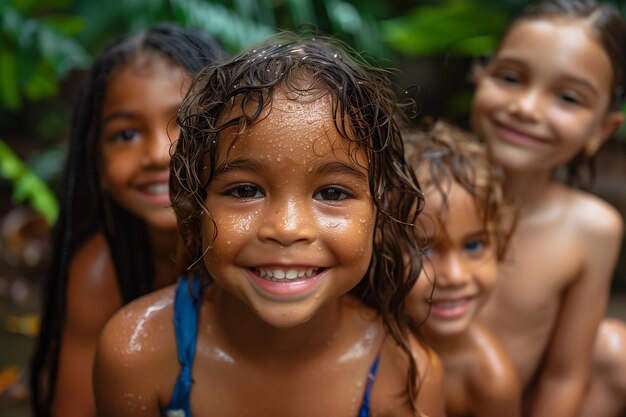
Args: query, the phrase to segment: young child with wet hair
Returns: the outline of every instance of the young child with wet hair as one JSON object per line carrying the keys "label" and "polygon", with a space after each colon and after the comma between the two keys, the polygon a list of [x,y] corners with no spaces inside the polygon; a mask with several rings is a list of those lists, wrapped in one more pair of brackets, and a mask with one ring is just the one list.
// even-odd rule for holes
{"label": "young child with wet hair", "polygon": [[420,271],[420,250],[411,235],[422,197],[413,172],[404,159],[402,140],[396,119],[401,110],[385,71],[371,67],[348,48],[329,38],[281,34],[216,66],[205,69],[195,79],[177,117],[182,131],[173,155],[170,191],[184,246],[183,262],[189,269],[177,285],[152,293],[123,308],[106,326],[99,343],[94,374],[97,407],[100,416],[313,416],[444,416],[440,365],[436,355],[410,334],[404,303]]}
{"label": "young child with wet hair", "polygon": [[407,309],[414,325],[415,332],[431,345],[440,356],[444,369],[446,410],[448,417],[510,417],[521,416],[521,390],[516,369],[505,348],[489,328],[476,316],[489,297],[497,278],[497,263],[503,256],[515,215],[503,200],[503,172],[492,162],[487,146],[475,136],[441,120],[425,128],[412,129],[403,135],[407,157],[415,170],[425,198],[425,206],[419,217],[419,229],[423,236],[424,258],[422,273],[407,299]]}

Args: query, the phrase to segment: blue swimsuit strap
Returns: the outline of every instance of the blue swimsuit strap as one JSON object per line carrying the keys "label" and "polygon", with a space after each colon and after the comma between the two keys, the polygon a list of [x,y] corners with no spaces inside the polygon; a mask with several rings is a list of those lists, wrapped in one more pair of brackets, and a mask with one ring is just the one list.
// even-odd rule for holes
{"label": "blue swimsuit strap", "polygon": [[190,284],[187,276],[181,278],[176,289],[174,311],[174,323],[178,352],[178,360],[181,366],[181,370],[177,379],[169,405],[163,411],[164,415],[171,416],[184,416],[191,417],[190,402],[190,393],[192,381],[191,369],[195,355],[200,301],[201,279],[197,275],[192,277]]}
{"label": "blue swimsuit strap", "polygon": [[378,353],[369,371],[362,401],[357,417],[369,417],[370,413],[370,408],[371,392],[373,388],[380,359],[382,347],[384,343],[384,338]]}

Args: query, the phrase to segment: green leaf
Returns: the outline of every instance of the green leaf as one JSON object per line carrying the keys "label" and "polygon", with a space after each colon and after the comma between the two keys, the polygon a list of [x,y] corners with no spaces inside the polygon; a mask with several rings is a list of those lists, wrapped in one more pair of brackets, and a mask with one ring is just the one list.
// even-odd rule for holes
{"label": "green leaf", "polygon": [[31,78],[27,82],[24,91],[27,98],[32,101],[37,101],[44,98],[53,97],[58,93],[58,83],[54,73],[45,64],[40,62]]}
{"label": "green leaf", "polygon": [[12,199],[14,203],[28,202],[33,208],[47,220],[49,224],[53,224],[57,217],[58,213],[58,202],[54,194],[45,183],[26,166],[16,154],[2,141],[0,141],[0,174],[12,183],[14,188]]}
{"label": "green leaf", "polygon": [[198,0],[171,0],[171,6],[178,20],[190,26],[196,27],[201,29],[212,35],[228,48],[235,51],[261,40],[276,32],[271,27],[245,19],[221,5],[202,2]]}
{"label": "green leaf", "polygon": [[18,83],[16,58],[12,51],[2,48],[0,51],[0,99],[3,105],[8,109],[15,110],[21,106],[21,100],[18,87]]}
{"label": "green leaf", "polygon": [[399,51],[413,55],[430,55],[448,53],[466,55],[482,55],[490,53],[495,46],[501,33],[504,29],[508,19],[506,14],[501,8],[484,5],[479,5],[474,2],[466,0],[449,0],[441,4],[418,7],[406,16],[387,20],[382,23],[381,28],[383,37],[391,46]]}

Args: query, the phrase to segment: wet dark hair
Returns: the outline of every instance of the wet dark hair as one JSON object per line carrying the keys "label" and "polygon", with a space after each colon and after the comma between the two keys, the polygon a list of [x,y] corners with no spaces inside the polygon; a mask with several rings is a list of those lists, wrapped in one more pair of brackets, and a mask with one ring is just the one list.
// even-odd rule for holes
{"label": "wet dark hair", "polygon": [[48,416],[54,398],[59,361],[60,343],[65,322],[69,265],[76,250],[90,237],[99,232],[105,234],[114,264],[123,304],[154,290],[154,270],[150,244],[144,221],[136,217],[111,199],[101,188],[99,166],[100,157],[99,146],[101,107],[106,88],[115,70],[130,63],[140,55],[147,54],[166,58],[191,76],[205,66],[218,60],[222,55],[222,49],[212,38],[198,31],[167,23],[161,23],[139,33],[125,35],[114,40],[102,50],[89,71],[74,109],[68,155],[61,185],[59,217],[53,231],[52,253],[50,267],[43,290],[43,303],[41,328],[31,361],[31,373],[32,405],[36,416]]}
{"label": "wet dark hair", "polygon": [[[511,24],[502,38],[503,40],[509,31],[519,22],[531,20],[557,19],[585,20],[610,59],[613,74],[612,89],[609,107],[609,111],[619,111],[626,98],[626,22],[621,14],[612,5],[592,0],[545,0],[527,6],[519,16]],[[591,158],[582,150],[566,165],[565,178],[569,184],[587,187],[591,184],[595,175],[595,167]],[[588,179],[583,178],[583,172],[586,168]]]}
{"label": "wet dark hair", "polygon": [[403,135],[407,158],[415,170],[419,181],[424,189],[433,187],[442,197],[444,211],[449,201],[447,197],[452,183],[458,184],[473,198],[475,205],[482,217],[483,226],[493,238],[498,260],[503,259],[513,227],[515,217],[511,206],[505,203],[503,190],[504,184],[504,170],[493,161],[487,145],[476,136],[468,132],[443,121],[438,121],[434,123],[428,122],[418,129],[411,129]]}
{"label": "wet dark hair", "polygon": [[[171,164],[173,173],[170,179],[170,193],[185,248],[185,265],[192,265],[203,257],[201,218],[210,215],[205,208],[206,189],[215,174],[220,133],[233,126],[241,133],[263,117],[263,111],[271,108],[273,97],[281,90],[307,96],[324,94],[330,97],[335,128],[343,138],[364,151],[368,158],[369,187],[377,213],[372,259],[367,275],[351,292],[380,313],[387,331],[410,359],[406,388],[412,408],[416,391],[417,366],[411,354],[408,337],[408,319],[404,310],[404,302],[421,269],[420,250],[412,237],[414,220],[422,206],[422,198],[414,173],[406,163],[403,154],[403,145],[396,117],[402,118],[404,108],[399,102],[385,71],[371,66],[351,49],[335,40],[324,37],[312,37],[302,34],[282,33],[218,66],[207,68],[197,75],[181,108],[178,120],[181,132]],[[413,262],[403,265],[403,253],[409,254]],[[195,268],[206,276],[203,265],[200,261]],[[225,118],[235,106],[238,110],[232,118]]]}

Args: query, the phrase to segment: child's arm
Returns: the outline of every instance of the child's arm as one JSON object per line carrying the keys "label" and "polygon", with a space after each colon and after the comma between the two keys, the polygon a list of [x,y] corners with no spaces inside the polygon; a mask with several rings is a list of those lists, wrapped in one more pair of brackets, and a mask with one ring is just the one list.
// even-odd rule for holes
{"label": "child's arm", "polygon": [[59,366],[52,414],[56,416],[79,417],[95,416],[95,406],[91,382],[93,363],[98,337],[107,320],[120,308],[122,304],[107,244],[102,235],[96,235],[88,240],[79,249],[73,257],[69,270],[67,293],[66,315],[60,347]]}
{"label": "child's arm", "polygon": [[[177,376],[176,345],[170,339],[174,338],[172,325],[168,323],[168,314],[171,322],[171,305],[164,305],[164,299],[160,297],[166,289],[139,299],[123,308],[108,322],[101,335],[97,348],[94,369],[93,386],[98,417],[157,417],[161,415],[162,400],[159,395],[165,394],[168,399]],[[169,297],[174,297],[170,290]]]}
{"label": "child's arm", "polygon": [[585,391],[590,369],[590,362],[598,326],[605,312],[613,270],[618,257],[623,227],[622,221],[615,209],[595,199],[581,203],[575,208],[577,215],[575,221],[578,227],[582,250],[571,256],[581,258],[581,268],[578,276],[569,288],[564,292],[558,320],[555,327],[538,383],[530,415],[534,417],[567,417],[576,415]]}
{"label": "child's arm", "polygon": [[414,340],[413,347],[414,356],[416,360],[419,374],[418,379],[418,385],[419,389],[416,401],[416,406],[422,416],[435,417],[445,417],[445,398],[443,384],[444,375],[441,361],[438,355],[431,349],[420,346],[418,342]]}
{"label": "child's arm", "polygon": [[477,345],[480,350],[480,357],[476,362],[481,365],[475,367],[475,372],[471,377],[472,385],[468,396],[472,402],[473,415],[477,417],[520,417],[522,412],[522,390],[516,367],[504,346],[491,330],[476,318],[472,328]]}

